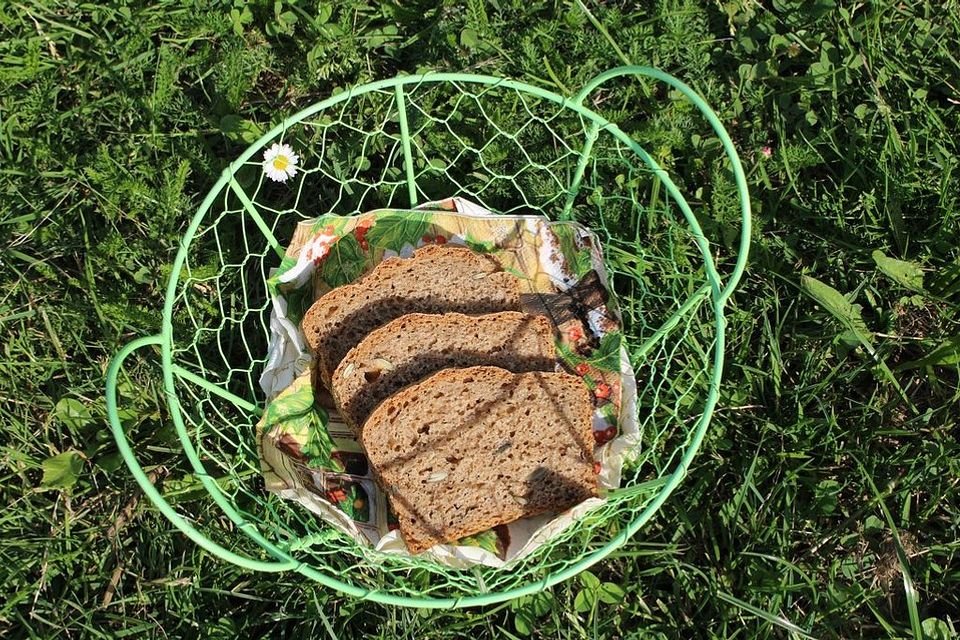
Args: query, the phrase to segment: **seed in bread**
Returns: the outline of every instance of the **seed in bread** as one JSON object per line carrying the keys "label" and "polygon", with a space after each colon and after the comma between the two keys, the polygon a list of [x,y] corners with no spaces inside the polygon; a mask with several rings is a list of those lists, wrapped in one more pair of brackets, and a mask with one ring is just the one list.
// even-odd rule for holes
{"label": "seed in bread", "polygon": [[398,317],[412,312],[431,313],[453,312],[479,314],[520,309],[520,281],[513,275],[504,271],[494,256],[477,253],[467,248],[436,245],[427,245],[417,250],[410,259],[393,258],[383,261],[357,282],[333,289],[315,302],[306,313],[301,327],[315,358],[321,379],[329,387],[333,373],[345,355],[371,331]]}
{"label": "seed in bread", "polygon": [[436,315],[415,313],[402,316],[373,331],[346,355],[332,376],[331,391],[342,418],[357,434],[365,420],[377,405],[398,390],[442,369],[487,365],[501,367],[513,372],[553,371],[557,365],[552,324],[543,316],[511,311],[475,316],[453,313]]}
{"label": "seed in bread", "polygon": [[379,482],[387,493],[409,551],[415,553],[525,517],[563,510],[597,494],[597,483],[593,465],[592,404],[589,391],[581,379],[564,373],[535,372],[515,374],[500,368],[483,366],[460,369],[446,369],[391,396],[376,408],[362,427],[361,440]]}

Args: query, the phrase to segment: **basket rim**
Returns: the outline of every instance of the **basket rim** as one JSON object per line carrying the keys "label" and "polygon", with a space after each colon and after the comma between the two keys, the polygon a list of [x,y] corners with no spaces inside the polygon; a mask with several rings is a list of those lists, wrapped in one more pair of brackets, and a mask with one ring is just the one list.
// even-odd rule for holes
{"label": "basket rim", "polygon": [[[361,599],[392,605],[425,608],[451,608],[491,604],[537,593],[567,579],[597,563],[629,540],[660,508],[683,479],[704,438],[717,402],[724,364],[725,326],[724,307],[745,270],[751,227],[751,212],[745,174],[735,147],[717,115],[698,94],[680,80],[656,68],[627,66],[608,70],[591,79],[573,99],[524,82],[493,76],[458,73],[431,73],[401,76],[356,86],[311,105],[289,117],[263,135],[225,168],[219,180],[211,187],[185,231],[168,280],[160,335],[133,341],[118,353],[107,375],[108,415],[116,439],[126,442],[116,408],[115,394],[120,362],[136,348],[148,344],[160,345],[164,388],[173,421],[188,460],[210,496],[237,527],[267,552],[273,561],[252,560],[225,549],[192,527],[169,505],[152,485],[146,490],[147,479],[129,446],[120,446],[122,457],[159,510],[198,544],[219,557],[249,569],[264,571],[294,570],[330,588]],[[659,493],[623,530],[598,549],[557,572],[510,589],[450,598],[404,596],[363,588],[296,559],[289,550],[268,539],[238,511],[213,478],[208,475],[186,427],[176,390],[175,375],[192,381],[248,410],[257,410],[257,406],[178,366],[173,359],[173,305],[189,247],[208,210],[225,189],[233,188],[242,201],[246,196],[233,177],[238,169],[267,144],[283,136],[286,130],[317,113],[364,94],[394,88],[398,101],[403,101],[403,87],[427,83],[464,83],[506,88],[537,96],[580,114],[598,131],[605,130],[630,148],[659,178],[684,215],[703,259],[708,282],[694,294],[699,302],[709,291],[716,335],[709,387],[701,414],[681,458],[672,473],[663,474],[664,483]],[[690,207],[670,177],[641,146],[615,124],[582,104],[583,100],[603,82],[623,74],[650,77],[666,83],[688,98],[713,127],[731,164],[741,205],[741,238],[736,262],[725,287],[711,255],[710,245]],[[275,251],[280,247],[267,226],[258,219],[258,225]],[[405,147],[410,140],[404,135]],[[411,200],[415,199],[411,185]]]}

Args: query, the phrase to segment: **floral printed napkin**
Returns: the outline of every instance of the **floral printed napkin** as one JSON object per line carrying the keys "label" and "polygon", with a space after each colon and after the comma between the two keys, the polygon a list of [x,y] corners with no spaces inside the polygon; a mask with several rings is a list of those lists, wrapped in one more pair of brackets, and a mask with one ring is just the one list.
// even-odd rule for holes
{"label": "floral printed napkin", "polygon": [[[340,530],[385,552],[407,553],[385,498],[374,481],[363,450],[340,419],[327,392],[313,389],[309,376],[311,357],[298,324],[314,300],[334,287],[353,282],[381,261],[392,256],[409,257],[417,247],[429,243],[461,245],[492,254],[523,283],[522,307],[528,311],[548,316],[556,327],[559,369],[581,376],[593,394],[596,471],[601,489],[618,488],[625,454],[638,443],[635,378],[623,344],[619,311],[609,288],[598,237],[576,222],[552,222],[541,216],[499,216],[458,197],[407,210],[380,210],[353,217],[329,215],[299,224],[280,267],[273,272],[268,283],[273,303],[269,355],[260,383],[270,401],[257,429],[262,468],[268,490],[297,501]],[[603,497],[591,499],[561,514],[546,514],[512,523],[424,552],[447,565],[463,567],[478,564],[498,566],[525,555],[572,523],[578,517],[603,502]]]}

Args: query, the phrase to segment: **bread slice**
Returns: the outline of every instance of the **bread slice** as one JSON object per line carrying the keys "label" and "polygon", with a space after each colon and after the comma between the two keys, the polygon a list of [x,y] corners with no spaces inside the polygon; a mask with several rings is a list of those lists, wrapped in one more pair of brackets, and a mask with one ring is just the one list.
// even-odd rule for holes
{"label": "bread slice", "polygon": [[331,392],[344,421],[358,433],[364,421],[379,403],[402,388],[442,369],[483,365],[498,366],[513,372],[550,371],[555,370],[556,358],[552,325],[544,316],[509,311],[477,316],[452,313],[437,315],[415,313],[403,316],[372,332],[347,354],[332,375]]}
{"label": "bread slice", "polygon": [[428,245],[416,250],[410,259],[393,258],[383,261],[357,282],[333,289],[315,302],[306,313],[301,326],[315,359],[322,382],[329,387],[334,370],[346,354],[370,332],[396,318],[411,312],[432,313],[456,312],[477,314],[520,309],[520,283],[516,277],[504,271],[496,258],[461,247]]}
{"label": "bread slice", "polygon": [[440,543],[450,542],[517,519],[549,511],[560,511],[598,494],[594,468],[591,417],[593,407],[589,391],[580,378],[562,373],[512,373],[501,368],[481,366],[462,369],[446,369],[391,396],[374,410],[363,426],[361,440],[377,477],[387,494],[409,551],[416,554]]}

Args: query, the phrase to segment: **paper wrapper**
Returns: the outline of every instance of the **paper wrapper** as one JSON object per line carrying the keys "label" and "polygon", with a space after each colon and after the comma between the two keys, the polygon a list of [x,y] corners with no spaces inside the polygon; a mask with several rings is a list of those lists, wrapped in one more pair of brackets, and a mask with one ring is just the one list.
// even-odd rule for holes
{"label": "paper wrapper", "polygon": [[592,498],[564,512],[527,518],[423,552],[444,564],[460,568],[478,564],[501,566],[529,553],[604,501],[604,490],[618,487],[625,455],[638,443],[636,381],[623,343],[619,310],[609,288],[598,237],[576,222],[552,222],[540,216],[499,216],[463,199],[453,198],[408,210],[379,210],[353,217],[328,215],[298,225],[281,265],[268,281],[273,304],[268,362],[259,381],[268,398],[268,407],[257,428],[262,467],[267,489],[305,506],[337,529],[384,552],[408,554],[384,495],[376,484],[362,449],[339,417],[328,394],[315,392],[310,381],[311,356],[298,324],[313,301],[332,288],[352,282],[389,256],[409,257],[417,247],[429,243],[462,245],[496,256],[506,270],[520,277],[524,290],[521,297],[523,310],[548,316],[555,325],[559,369],[580,375],[594,396],[593,430],[596,442],[595,455],[601,498]]}

